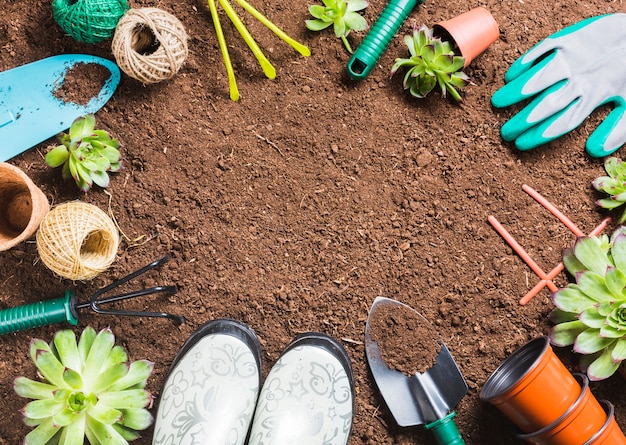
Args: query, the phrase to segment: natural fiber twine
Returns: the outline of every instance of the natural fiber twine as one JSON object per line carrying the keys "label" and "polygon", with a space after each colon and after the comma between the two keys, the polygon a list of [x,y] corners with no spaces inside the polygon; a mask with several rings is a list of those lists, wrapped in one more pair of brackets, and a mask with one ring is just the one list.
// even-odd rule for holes
{"label": "natural fiber twine", "polygon": [[63,277],[74,280],[86,280],[91,279],[108,268],[115,259],[120,240],[118,230],[113,220],[103,211],[94,205],[78,201],[72,201],[54,207],[43,220],[37,233],[37,246],[39,254],[44,264],[54,272]]}
{"label": "natural fiber twine", "polygon": [[114,34],[116,26],[119,20],[129,8],[126,0],[53,0],[52,5],[53,16],[56,21],[64,31],[78,41],[94,44],[111,37]]}
{"label": "natural fiber twine", "polygon": [[187,34],[181,22],[174,16],[158,8],[141,8],[137,9],[130,9],[120,20],[115,31],[112,43],[112,52],[119,67],[128,75],[146,84],[156,83],[173,77],[179,70],[185,61],[188,55]]}
{"label": "natural fiber twine", "polygon": [[44,216],[49,210],[49,203],[46,196],[20,168],[8,163],[0,162],[0,251],[4,251],[29,238],[34,234]]}

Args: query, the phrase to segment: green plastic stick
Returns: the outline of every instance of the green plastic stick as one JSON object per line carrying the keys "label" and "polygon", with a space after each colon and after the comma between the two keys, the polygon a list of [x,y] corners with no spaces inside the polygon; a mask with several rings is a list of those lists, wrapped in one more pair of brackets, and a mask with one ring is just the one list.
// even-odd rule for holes
{"label": "green plastic stick", "polygon": [[68,289],[64,296],[59,298],[11,308],[0,311],[0,335],[3,335],[28,329],[66,322],[72,325],[77,325],[78,321],[75,309],[76,302],[74,293]]}
{"label": "green plastic stick", "polygon": [[424,0],[391,0],[387,5],[368,33],[354,53],[347,65],[347,72],[350,78],[357,80],[361,80],[365,78],[374,67],[394,36],[416,5],[424,2]]}
{"label": "green plastic stick", "polygon": [[291,46],[303,56],[310,56],[311,52],[309,48],[301,44],[290,37],[245,0],[235,0],[238,4],[264,25],[270,29],[276,35]]}
{"label": "green plastic stick", "polygon": [[214,24],[219,45],[224,61],[226,68],[229,83],[230,95],[231,100],[238,101],[240,97],[234,72],[223,32],[214,0],[208,0],[209,7]]}
{"label": "green plastic stick", "polygon": [[263,53],[252,36],[247,29],[228,1],[229,0],[218,0],[228,16],[246,43],[253,53],[262,68],[265,75],[270,79],[274,79],[276,76],[276,71],[272,65]]}

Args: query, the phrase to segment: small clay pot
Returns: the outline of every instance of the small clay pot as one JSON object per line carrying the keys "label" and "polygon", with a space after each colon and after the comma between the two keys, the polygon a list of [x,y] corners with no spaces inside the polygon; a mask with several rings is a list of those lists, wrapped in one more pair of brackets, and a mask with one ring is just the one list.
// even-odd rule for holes
{"label": "small clay pot", "polygon": [[1,162],[0,167],[0,251],[4,251],[29,238],[35,233],[42,219],[49,210],[49,203],[45,195],[22,170],[11,164]]}
{"label": "small clay pot", "polygon": [[561,417],[580,396],[581,386],[554,353],[547,337],[543,336],[530,341],[508,357],[487,380],[480,393],[481,400],[488,402],[495,406],[520,428],[523,433],[531,433],[546,427]]}
{"label": "small clay pot", "polygon": [[518,437],[532,444],[541,445],[582,445],[589,439],[602,427],[606,420],[607,416],[604,410],[589,388],[589,380],[584,374],[574,374],[581,384],[581,391],[579,397],[561,417],[551,424],[535,432],[527,434],[520,434]]}
{"label": "small clay pot", "polygon": [[451,19],[436,23],[433,28],[434,33],[446,40],[451,39],[458,49],[458,52],[465,58],[465,62],[464,66],[466,67],[477,57],[481,54],[493,43],[499,38],[499,28],[497,23],[489,11],[482,7],[478,7]]}
{"label": "small clay pot", "polygon": [[600,403],[603,407],[606,415],[606,420],[600,430],[596,432],[593,437],[584,443],[583,445],[626,445],[626,438],[616,421],[614,415],[614,408],[612,404],[605,400],[601,400]]}

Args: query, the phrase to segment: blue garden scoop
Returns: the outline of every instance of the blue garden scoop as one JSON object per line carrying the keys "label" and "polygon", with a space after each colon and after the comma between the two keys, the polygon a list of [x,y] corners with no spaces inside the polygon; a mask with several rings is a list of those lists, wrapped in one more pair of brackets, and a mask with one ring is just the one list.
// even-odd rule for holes
{"label": "blue garden scoop", "polygon": [[[98,111],[112,96],[120,81],[120,71],[116,64],[106,59],[96,56],[80,54],[62,54],[43,59],[5,71],[0,72],[0,142],[0,161],[4,162],[42,142],[68,129],[76,118]],[[110,74],[96,97],[91,97],[86,104],[77,104],[55,96],[55,91],[63,86],[65,75],[77,64],[96,64],[106,67]]]}

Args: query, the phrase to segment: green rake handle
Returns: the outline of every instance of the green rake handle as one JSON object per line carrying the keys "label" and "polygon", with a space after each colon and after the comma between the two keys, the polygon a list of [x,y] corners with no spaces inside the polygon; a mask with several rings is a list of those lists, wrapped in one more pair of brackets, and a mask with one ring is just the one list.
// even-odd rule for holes
{"label": "green rake handle", "polygon": [[365,78],[374,67],[396,33],[417,4],[422,4],[425,0],[391,0],[384,9],[349,61],[347,67],[347,72],[350,78],[354,80],[361,80]]}
{"label": "green rake handle", "polygon": [[77,315],[75,310],[76,304],[75,294],[68,289],[63,297],[10,308],[0,311],[0,335],[16,332],[23,330],[60,323],[67,322],[71,325],[77,325],[78,321]]}

